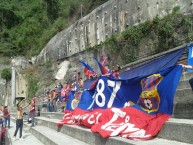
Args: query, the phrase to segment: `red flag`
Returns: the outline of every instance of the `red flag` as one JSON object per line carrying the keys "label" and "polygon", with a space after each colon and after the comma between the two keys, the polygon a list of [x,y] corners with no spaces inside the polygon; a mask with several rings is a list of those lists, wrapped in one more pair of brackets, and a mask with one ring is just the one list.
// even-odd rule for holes
{"label": "red flag", "polygon": [[157,134],[163,125],[170,117],[169,115],[165,114],[150,115],[135,108],[131,107],[127,107],[123,108],[119,108],[101,109],[96,109],[90,112],[77,108],[72,112],[74,113],[66,113],[62,121],[56,125],[60,126],[63,124],[76,124],[83,125],[89,127],[90,127],[92,132],[98,132],[102,137],[106,138],[111,136],[115,136],[119,135],[126,138],[137,140],[146,140],[151,138],[157,135]]}
{"label": "red flag", "polygon": [[123,137],[131,139],[135,139],[146,140],[151,138],[157,134],[161,128],[165,121],[166,121],[171,117],[168,115],[163,114],[155,115],[153,116],[145,113],[135,108],[129,107],[125,107],[127,108],[115,108],[107,109],[103,114],[100,119],[102,122],[99,123],[92,126],[91,130],[94,132],[98,132],[102,137],[106,138],[110,136],[115,136],[119,135]]}

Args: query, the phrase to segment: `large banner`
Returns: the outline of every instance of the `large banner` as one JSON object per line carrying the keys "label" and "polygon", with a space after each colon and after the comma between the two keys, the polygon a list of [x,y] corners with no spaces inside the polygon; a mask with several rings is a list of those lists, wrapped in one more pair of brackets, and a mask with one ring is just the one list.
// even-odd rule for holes
{"label": "large banner", "polygon": [[171,117],[173,109],[173,103],[174,97],[182,72],[182,66],[176,65],[184,50],[183,48],[174,52],[172,52],[155,60],[136,68],[120,73],[121,79],[117,79],[101,76],[95,80],[85,82],[85,91],[72,91],[69,95],[69,101],[67,105],[64,117],[57,125],[60,126],[64,124],[74,124],[83,125],[91,128],[91,132],[97,132],[104,138],[111,136],[120,136],[131,139],[135,139],[146,140],[156,136],[159,131],[165,122]]}
{"label": "large banner", "polygon": [[79,124],[84,125],[91,128],[91,131],[100,133],[104,138],[111,136],[115,136],[119,135],[131,139],[139,139],[143,140],[150,139],[158,133],[165,121],[167,121],[170,117],[172,115],[174,95],[180,79],[182,71],[182,67],[177,65],[147,76],[143,76],[130,79],[125,79],[119,80],[106,77],[100,76],[96,85],[95,89],[87,90],[80,92],[71,92],[68,104],[65,110],[71,110],[71,112],[67,111],[63,119],[57,125],[59,126],[65,124]]}

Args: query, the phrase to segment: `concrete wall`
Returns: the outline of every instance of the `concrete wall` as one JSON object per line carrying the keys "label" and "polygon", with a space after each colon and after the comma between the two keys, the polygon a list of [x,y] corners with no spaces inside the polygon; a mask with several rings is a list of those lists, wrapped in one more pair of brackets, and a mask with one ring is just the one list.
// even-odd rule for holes
{"label": "concrete wall", "polygon": [[15,92],[16,90],[15,95],[16,93],[16,98],[19,97],[26,97],[28,94],[27,89],[28,91],[28,87],[26,75],[22,73],[22,70],[28,68],[30,64],[29,65],[29,61],[26,58],[22,57],[16,57],[18,58],[13,58],[11,64],[12,62],[12,67],[14,67],[16,71],[15,81],[16,85]]}
{"label": "concrete wall", "polygon": [[16,75],[16,97],[27,97],[28,93],[27,91],[28,89],[28,83],[26,82],[28,82],[26,78],[26,75],[23,74],[19,72],[17,72]]}
{"label": "concrete wall", "polygon": [[124,31],[125,28],[129,26],[136,25],[147,20],[152,20],[156,16],[164,17],[166,15],[172,12],[172,9],[176,6],[180,6],[181,13],[192,13],[193,7],[193,0],[110,0],[96,9],[86,16],[79,20],[68,28],[59,33],[52,38],[37,57],[36,62],[45,62],[48,60],[54,60],[63,59],[71,56],[85,50],[87,47],[96,45],[103,41],[114,33],[118,33],[119,32]]}

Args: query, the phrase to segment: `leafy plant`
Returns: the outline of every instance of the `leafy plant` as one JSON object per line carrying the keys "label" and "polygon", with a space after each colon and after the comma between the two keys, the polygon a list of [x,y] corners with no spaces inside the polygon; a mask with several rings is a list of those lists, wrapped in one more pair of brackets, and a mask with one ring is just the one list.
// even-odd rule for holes
{"label": "leafy plant", "polygon": [[81,17],[80,12],[81,14],[81,5],[82,7],[82,16],[86,15],[99,5],[107,1],[108,0],[102,0],[98,1],[94,0],[75,0],[71,1],[65,0],[23,0],[19,0],[5,1],[0,2],[0,44],[1,42],[0,49],[0,53],[6,56],[12,56],[23,55],[29,57],[39,54],[40,52],[52,37],[60,31],[66,28],[73,23],[73,22]]}
{"label": "leafy plant", "polygon": [[33,98],[34,96],[37,92],[39,88],[38,82],[40,82],[35,78],[34,77],[32,74],[28,74],[27,76],[28,82],[28,98]]}
{"label": "leafy plant", "polygon": [[1,78],[6,80],[7,81],[11,80],[11,73],[10,69],[6,68],[4,68],[1,72]]}
{"label": "leafy plant", "polygon": [[1,78],[5,79],[5,86],[6,92],[5,96],[7,96],[7,89],[8,81],[12,80],[11,79],[11,73],[10,69],[6,68],[4,68],[1,73]]}

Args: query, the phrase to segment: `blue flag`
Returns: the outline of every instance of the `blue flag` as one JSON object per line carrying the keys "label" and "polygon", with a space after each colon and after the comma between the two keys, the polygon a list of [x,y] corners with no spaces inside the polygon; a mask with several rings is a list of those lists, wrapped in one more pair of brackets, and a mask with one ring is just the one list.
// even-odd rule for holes
{"label": "blue flag", "polygon": [[[182,71],[182,67],[177,65],[176,64],[182,53],[184,49],[181,49],[176,51],[158,59],[142,66],[131,71],[124,72],[123,77],[121,77],[125,79],[115,79],[103,76],[99,77],[96,82],[96,87],[90,90],[83,91],[81,97],[77,100],[75,92],[71,92],[69,96],[69,100],[68,104],[66,108],[68,110],[74,110],[75,107],[77,107],[84,110],[103,109],[114,107],[118,108],[122,108],[126,106],[132,106],[136,108],[149,114],[153,114],[162,113],[171,115],[173,108],[173,103],[174,95],[180,79]],[[91,84],[94,81],[89,81],[87,85]]]}
{"label": "blue flag", "polygon": [[185,48],[184,48],[171,52],[160,57],[156,59],[145,64],[133,69],[123,72],[120,73],[120,77],[124,79],[128,79],[141,76],[145,76],[150,75],[157,72],[169,68],[167,67],[171,67],[177,64],[178,61],[182,55],[183,51],[184,53]]}
{"label": "blue flag", "polygon": [[174,95],[180,79],[182,71],[182,66],[174,66],[148,76],[138,77],[131,79],[125,79],[119,80],[102,76],[100,76],[97,84],[96,89],[88,90],[83,91],[81,97],[77,99],[74,91],[71,91],[69,95],[69,101],[66,108],[68,110],[73,110],[77,107],[84,110],[91,110],[99,108],[104,109],[113,107],[120,108],[133,104],[136,104],[132,107],[138,108],[138,109],[147,113],[152,114],[162,113],[171,115],[173,108],[173,103]]}
{"label": "blue flag", "polygon": [[94,71],[92,67],[89,66],[86,62],[82,61],[80,61],[80,64],[86,68],[86,69],[90,71]]}

